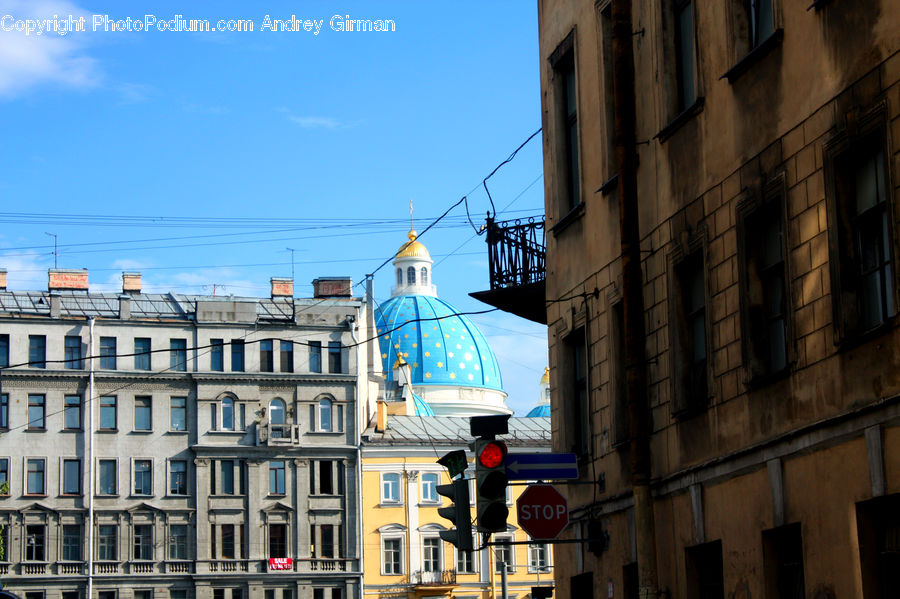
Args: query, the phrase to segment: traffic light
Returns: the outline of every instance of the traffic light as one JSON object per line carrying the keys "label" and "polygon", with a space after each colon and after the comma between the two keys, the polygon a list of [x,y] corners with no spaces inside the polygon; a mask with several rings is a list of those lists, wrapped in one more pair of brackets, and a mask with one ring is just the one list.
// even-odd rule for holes
{"label": "traffic light", "polygon": [[509,512],[506,499],[506,490],[508,483],[508,478],[506,472],[506,463],[507,449],[504,442],[491,439],[480,438],[475,441],[476,483],[477,507],[477,524],[480,532],[501,532],[506,530],[506,522]]}
{"label": "traffic light", "polygon": [[440,538],[454,545],[461,551],[473,551],[473,546],[470,509],[470,498],[468,484],[468,480],[463,478],[457,478],[449,484],[435,486],[438,494],[447,497],[451,500],[451,506],[438,508],[439,515],[453,522],[457,528],[439,532]]}

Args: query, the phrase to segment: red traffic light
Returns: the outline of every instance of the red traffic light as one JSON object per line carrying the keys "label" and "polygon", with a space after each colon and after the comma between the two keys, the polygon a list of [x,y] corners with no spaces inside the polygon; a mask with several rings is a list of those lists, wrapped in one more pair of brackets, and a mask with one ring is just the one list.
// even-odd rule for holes
{"label": "red traffic light", "polygon": [[498,441],[493,441],[484,445],[478,457],[479,463],[486,468],[496,468],[502,465],[507,453],[506,445],[502,442]]}

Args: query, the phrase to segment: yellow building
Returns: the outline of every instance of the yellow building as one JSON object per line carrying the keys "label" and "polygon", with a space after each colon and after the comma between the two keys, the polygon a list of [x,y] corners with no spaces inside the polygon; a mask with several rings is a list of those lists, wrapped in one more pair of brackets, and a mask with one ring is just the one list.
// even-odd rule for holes
{"label": "yellow building", "polygon": [[[526,544],[484,547],[482,535],[476,533],[475,551],[461,553],[438,536],[453,525],[436,512],[442,503],[435,486],[449,482],[447,471],[436,460],[451,450],[465,449],[472,440],[469,430],[469,416],[512,413],[506,406],[498,362],[478,327],[449,304],[437,298],[428,251],[412,231],[393,259],[397,280],[390,299],[374,308],[384,382],[377,406],[369,406],[370,423],[361,440],[364,598],[448,597],[471,599],[501,598],[502,577],[497,564],[507,562],[508,598],[529,598],[532,586],[552,584],[552,560],[548,543],[528,544],[528,536],[516,525],[514,500],[526,486],[511,486],[508,499],[510,510],[507,532],[493,535],[493,541],[514,541]],[[545,373],[539,405],[528,417],[509,419],[509,435],[502,436],[511,451],[542,452],[550,451],[549,376]],[[464,477],[474,478],[471,466]]]}

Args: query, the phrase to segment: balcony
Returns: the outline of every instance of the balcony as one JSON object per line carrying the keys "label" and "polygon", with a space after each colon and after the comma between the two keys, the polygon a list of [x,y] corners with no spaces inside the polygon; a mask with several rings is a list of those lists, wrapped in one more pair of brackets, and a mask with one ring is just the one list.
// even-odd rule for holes
{"label": "balcony", "polygon": [[430,571],[424,570],[414,571],[412,578],[412,584],[418,586],[427,586],[431,587],[444,586],[452,586],[456,584],[456,570]]}
{"label": "balcony", "polygon": [[490,290],[471,293],[472,297],[487,304],[529,320],[543,324],[547,322],[545,298],[545,225],[543,221],[534,219],[497,222],[488,217],[486,233],[490,274]]}

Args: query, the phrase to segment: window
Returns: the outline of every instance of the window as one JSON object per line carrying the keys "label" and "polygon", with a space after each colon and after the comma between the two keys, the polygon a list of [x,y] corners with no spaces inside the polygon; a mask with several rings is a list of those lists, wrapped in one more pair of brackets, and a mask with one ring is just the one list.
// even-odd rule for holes
{"label": "window", "polygon": [[115,460],[101,459],[99,462],[99,470],[98,475],[99,483],[98,494],[103,495],[117,495],[117,465]]}
{"label": "window", "polygon": [[[9,458],[0,458],[0,488],[9,483]],[[0,496],[9,496],[9,489],[7,488],[6,492],[0,491]]]}
{"label": "window", "polygon": [[153,560],[153,553],[152,526],[148,524],[133,525],[133,560]]}
{"label": "window", "polygon": [[[343,597],[342,588],[333,588],[329,589],[321,588],[313,588],[313,599],[342,599]],[[330,590],[330,597],[326,597],[326,591]]]}
{"label": "window", "polygon": [[98,591],[98,599],[117,599],[117,591],[113,590],[109,590],[105,591]]}
{"label": "window", "polygon": [[224,339],[210,339],[210,369],[213,371],[224,371]]}
{"label": "window", "polygon": [[806,598],[803,569],[803,553],[800,523],[795,523],[763,532],[763,544],[766,596],[775,599],[802,599]]}
{"label": "window", "polygon": [[293,354],[294,356],[293,341],[288,341],[282,340],[280,343],[280,368],[281,372],[290,373],[294,372],[294,361]]}
{"label": "window", "polygon": [[151,460],[144,459],[134,460],[134,489],[133,491],[135,495],[152,495],[152,464]]}
{"label": "window", "polygon": [[285,495],[285,461],[281,460],[271,460],[269,468],[269,493],[273,495]]}
{"label": "window", "polygon": [[397,285],[398,287],[402,286],[403,283],[402,270],[403,269],[399,268],[397,270]]}
{"label": "window", "polygon": [[82,358],[82,340],[80,336],[65,336],[64,343],[64,367],[67,369],[84,369]]}
{"label": "window", "polygon": [[234,460],[222,460],[219,462],[220,466],[220,494],[229,495],[233,495],[235,492],[234,479]]}
{"label": "window", "polygon": [[838,282],[839,293],[831,294],[836,301],[836,314],[842,338],[848,338],[879,328],[895,315],[894,278],[891,254],[894,241],[889,207],[890,187],[887,172],[884,134],[878,131],[848,145],[833,161],[833,199],[831,206],[834,214],[833,223],[832,252],[836,255],[832,262],[833,279]]}
{"label": "window", "polygon": [[675,352],[673,380],[675,385],[673,410],[676,414],[692,412],[705,407],[708,401],[707,366],[706,301],[705,269],[702,250],[696,250],[675,266],[675,288],[672,321],[676,323],[674,348]]}
{"label": "window", "polygon": [[227,397],[222,400],[222,430],[234,430],[234,399]]}
{"label": "window", "polygon": [[423,571],[428,572],[440,572],[442,569],[441,542],[440,537],[427,537],[422,539],[423,553]]}
{"label": "window", "polygon": [[64,428],[68,430],[77,430],[82,428],[82,413],[81,396],[77,395],[66,395],[64,398]]}
{"label": "window", "polygon": [[554,94],[557,100],[556,121],[557,130],[561,133],[557,137],[562,140],[562,146],[557,148],[559,177],[562,185],[558,191],[560,202],[558,218],[562,218],[581,203],[579,165],[579,143],[577,97],[577,83],[575,53],[575,36],[573,30],[554,52],[550,59],[554,74]]}
{"label": "window", "polygon": [[315,373],[322,373],[322,346],[320,341],[308,341],[309,357],[309,371]]}
{"label": "window", "polygon": [[231,344],[231,370],[234,372],[241,372],[245,370],[245,361],[244,357],[245,351],[245,342],[241,339],[232,339]]}
{"label": "window", "polygon": [[221,532],[221,552],[220,557],[224,559],[235,559],[235,533],[233,524],[225,524],[220,526]]}
{"label": "window", "polygon": [[420,272],[421,278],[421,285],[426,286],[428,285],[428,271],[426,267],[422,267]]}
{"label": "window", "polygon": [[134,338],[134,370],[151,370],[151,338]]}
{"label": "window", "polygon": [[2,393],[0,396],[0,429],[9,429],[9,397],[7,393]]}
{"label": "window", "polygon": [[117,365],[116,360],[117,351],[116,350],[116,337],[100,337],[100,345],[99,349],[100,363],[100,368],[108,370],[116,370]]}
{"label": "window", "polygon": [[311,430],[318,432],[339,432],[343,431],[343,418],[344,406],[336,403],[331,398],[323,398],[316,404],[310,405],[310,422]]}
{"label": "window", "polygon": [[328,399],[322,399],[319,403],[319,430],[323,432],[332,432],[332,402]]}
{"label": "window", "polygon": [[456,555],[457,561],[457,571],[460,573],[473,573],[477,572],[476,560],[474,551],[457,551]]}
{"label": "window", "polygon": [[382,502],[390,502],[392,503],[401,501],[400,492],[400,473],[382,473]]}
{"label": "window", "polygon": [[81,495],[81,461],[78,459],[63,459],[63,470],[62,493],[65,495]]}
{"label": "window", "polygon": [[273,372],[274,368],[273,349],[273,340],[269,339],[260,341],[260,372]]}
{"label": "window", "polygon": [[46,337],[43,335],[29,335],[29,366],[33,368],[46,368]]}
{"label": "window", "polygon": [[63,525],[62,530],[63,541],[62,546],[62,559],[65,561],[81,561],[82,557],[82,540],[81,525]]}
{"label": "window", "polygon": [[171,525],[169,528],[169,550],[168,559],[173,560],[184,560],[188,559],[188,525]]}
{"label": "window", "polygon": [[508,543],[514,539],[507,535],[500,535],[495,537],[495,543],[500,543],[494,546],[495,570],[496,573],[501,573],[504,565],[507,569],[507,572],[514,570],[514,554],[512,548],[513,546]]}
{"label": "window", "polygon": [[170,431],[186,431],[186,398],[182,397],[170,397]]}
{"label": "window", "polygon": [[528,567],[529,573],[538,573],[549,572],[549,546],[545,543],[534,543],[528,545],[528,549],[529,563]]}
{"label": "window", "polygon": [[402,546],[402,538],[385,538],[383,541],[383,550],[382,573],[386,575],[399,575],[403,573],[402,566],[403,559]]}
{"label": "window", "polygon": [[421,477],[421,500],[424,502],[437,502],[441,500],[437,494],[436,487],[438,483],[439,475],[435,473],[424,473]]}
{"label": "window", "polygon": [[564,339],[564,365],[567,380],[565,401],[568,405],[566,410],[570,451],[582,456],[589,455],[591,446],[590,429],[591,414],[589,404],[589,395],[587,385],[587,353],[585,333],[584,328],[579,328]]}
{"label": "window", "polygon": [[[609,98],[613,97],[614,81],[612,10],[612,2],[602,3],[598,1],[597,6],[598,12],[598,21],[600,36],[601,66],[600,73],[603,93],[605,97]],[[604,181],[609,182],[618,170],[615,151],[615,119],[614,102],[605,101],[601,109],[603,120],[603,132],[601,149],[604,154],[605,169],[603,176]]]}
{"label": "window", "polygon": [[9,367],[9,334],[0,334],[0,367]]}
{"label": "window", "polygon": [[169,489],[169,495],[187,495],[187,461],[183,460],[171,460],[169,463],[170,472]]}
{"label": "window", "polygon": [[342,373],[342,351],[340,342],[332,341],[328,343],[328,351],[329,373]]}
{"label": "window", "polygon": [[416,268],[411,266],[407,268],[407,285],[416,285]]}
{"label": "window", "polygon": [[118,558],[117,543],[117,525],[111,524],[98,525],[98,554],[97,559],[103,561],[116,561]]}
{"label": "window", "polygon": [[102,396],[100,399],[100,430],[116,430],[117,426],[117,398],[114,396]]}
{"label": "window", "polygon": [[170,339],[170,369],[176,371],[187,371],[187,343],[186,339]]}
{"label": "window", "polygon": [[150,431],[152,428],[152,398],[147,396],[135,397],[134,430],[139,431]]}
{"label": "window", "polygon": [[42,458],[33,458],[26,461],[27,478],[26,483],[26,495],[43,495],[46,493],[45,480],[45,460]]}
{"label": "window", "polygon": [[46,527],[42,524],[26,525],[25,530],[25,560],[42,562],[46,561]]}
{"label": "window", "polygon": [[785,370],[788,365],[787,281],[782,206],[781,202],[773,200],[760,206],[742,218],[739,229],[744,253],[742,290],[741,294],[743,326],[747,333],[743,337],[743,348],[751,382],[758,382]]}
{"label": "window", "polygon": [[287,552],[287,524],[273,523],[268,525],[269,539],[269,558],[283,558],[288,557]]}
{"label": "window", "polygon": [[897,597],[900,590],[900,583],[897,576],[900,560],[898,553],[898,541],[900,541],[900,494],[890,494],[856,504],[857,539],[859,554],[863,597]]}
{"label": "window", "polygon": [[288,437],[287,433],[286,418],[286,406],[283,400],[277,398],[270,401],[269,411],[269,415],[271,438],[275,439],[279,439]]}
{"label": "window", "polygon": [[28,429],[35,430],[42,430],[46,428],[46,400],[44,394],[28,394]]}
{"label": "window", "polygon": [[674,49],[677,99],[676,114],[684,111],[691,107],[697,99],[695,81],[695,69],[693,0],[673,0],[674,20]]}
{"label": "window", "polygon": [[630,439],[629,421],[627,403],[627,397],[625,365],[626,363],[624,329],[624,301],[619,301],[611,307],[611,322],[609,346],[613,353],[611,357],[612,365],[610,372],[612,386],[610,390],[613,406],[613,436],[612,441],[614,445],[624,447]]}
{"label": "window", "polygon": [[773,0],[742,0],[738,2],[733,2],[734,12],[735,37],[738,41],[738,52],[740,57],[758,47],[775,32],[775,20]]}
{"label": "window", "polygon": [[724,599],[723,566],[721,540],[685,548],[685,562],[688,599]]}

